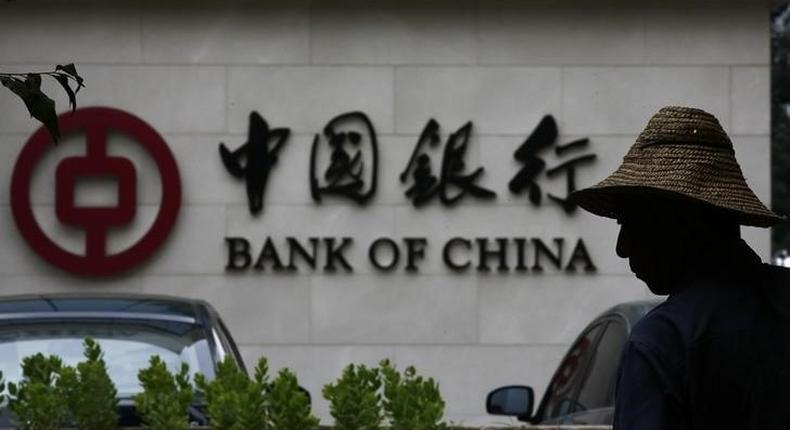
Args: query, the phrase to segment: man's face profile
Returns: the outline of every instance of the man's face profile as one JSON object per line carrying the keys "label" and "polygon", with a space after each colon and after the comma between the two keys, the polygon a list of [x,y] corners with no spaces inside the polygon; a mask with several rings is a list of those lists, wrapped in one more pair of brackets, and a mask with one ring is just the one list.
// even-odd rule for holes
{"label": "man's face profile", "polygon": [[625,199],[619,204],[620,210],[618,221],[620,228],[616,249],[617,255],[628,259],[630,268],[637,278],[645,282],[650,290],[655,294],[661,295],[670,294],[674,279],[683,271],[686,254],[684,249],[688,242],[688,226],[677,213],[684,207],[681,203],[663,199],[650,199],[633,196]]}
{"label": "man's face profile", "polygon": [[678,287],[677,280],[690,275],[719,270],[728,263],[721,261],[722,250],[729,248],[735,239],[740,239],[740,227],[731,214],[704,204],[682,199],[660,196],[632,196],[619,197],[617,205],[620,228],[616,249],[617,255],[628,259],[631,270],[655,295],[671,294]]}

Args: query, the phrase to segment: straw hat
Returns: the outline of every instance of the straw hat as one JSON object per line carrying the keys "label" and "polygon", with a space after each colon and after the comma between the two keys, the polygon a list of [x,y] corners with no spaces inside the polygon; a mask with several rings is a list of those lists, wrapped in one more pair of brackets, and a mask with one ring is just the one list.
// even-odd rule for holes
{"label": "straw hat", "polygon": [[617,217],[616,196],[657,194],[703,202],[734,214],[740,224],[767,228],[783,219],[765,206],[747,185],[736,159],[732,143],[714,116],[700,109],[685,107],[670,106],[663,108],[650,119],[646,127],[626,154],[620,168],[595,186],[574,192],[570,197],[583,208],[597,215],[613,218]]}

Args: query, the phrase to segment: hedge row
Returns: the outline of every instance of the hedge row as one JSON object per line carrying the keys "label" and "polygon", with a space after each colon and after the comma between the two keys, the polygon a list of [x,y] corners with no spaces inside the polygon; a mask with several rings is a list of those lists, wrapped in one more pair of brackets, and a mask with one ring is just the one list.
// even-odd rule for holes
{"label": "hedge row", "polygon": [[[138,376],[142,391],[134,397],[134,404],[146,428],[153,430],[186,430],[191,429],[187,409],[196,402],[203,404],[213,430],[319,430],[319,419],[312,414],[309,396],[299,385],[296,375],[287,368],[281,369],[274,377],[270,377],[266,357],[260,358],[251,377],[242,371],[230,357],[219,363],[211,380],[198,373],[191,381],[188,364],[184,363],[173,373],[159,356],[151,356],[148,367],[139,371]],[[13,423],[21,430],[55,430],[70,426],[80,430],[113,430],[118,428],[117,391],[108,374],[102,351],[94,340],[84,339],[84,360],[73,367],[64,365],[58,356],[38,354],[22,359],[22,379],[17,383],[4,384],[0,373],[0,402],[7,401]],[[435,379],[419,376],[412,366],[402,372],[386,359],[377,367],[349,364],[335,382],[325,385],[321,394],[328,400],[335,430],[436,430],[454,428],[442,421],[445,405]]]}

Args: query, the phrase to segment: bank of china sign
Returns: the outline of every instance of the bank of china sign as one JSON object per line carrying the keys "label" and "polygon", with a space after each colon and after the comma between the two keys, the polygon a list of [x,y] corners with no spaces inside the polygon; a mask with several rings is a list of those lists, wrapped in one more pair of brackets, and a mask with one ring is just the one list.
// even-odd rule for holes
{"label": "bank of china sign", "polygon": [[[181,183],[175,160],[163,139],[147,124],[130,113],[108,108],[87,108],[59,118],[64,134],[84,133],[86,154],[61,160],[55,169],[55,211],[58,222],[85,230],[84,255],[65,250],[45,234],[33,215],[30,194],[31,174],[53,144],[43,128],[34,133],[21,152],[14,169],[11,186],[11,204],[15,222],[26,241],[46,261],[66,271],[82,276],[106,276],[122,273],[144,262],[168,236],[176,219],[181,201]],[[313,139],[309,159],[304,160],[312,201],[317,205],[326,199],[363,206],[372,201],[379,187],[379,152],[376,128],[364,112],[344,113],[330,120]],[[450,134],[442,131],[440,123],[430,118],[421,133],[398,177],[404,199],[417,208],[429,204],[453,207],[465,199],[493,202],[501,191],[484,187],[478,182],[486,167],[467,164],[467,154],[474,127],[471,120]],[[566,196],[576,189],[576,171],[592,163],[596,157],[590,150],[588,138],[559,143],[556,121],[548,114],[512,153],[518,164],[506,186],[511,194],[524,197],[525,203],[537,207],[548,201],[564,216],[572,216],[577,207]],[[546,267],[567,272],[595,272],[596,267],[581,237],[572,242],[558,237],[548,243],[538,238],[451,237],[438,246],[444,266],[453,271],[540,272]],[[225,271],[296,272],[301,270],[352,273],[358,263],[350,259],[347,252],[354,244],[354,237],[286,237],[282,243],[269,238],[257,243],[246,237],[225,237]],[[260,114],[250,113],[247,141],[219,145],[219,156],[227,173],[244,184],[249,210],[254,217],[265,217],[266,188],[270,176],[277,174],[277,157],[289,148],[290,128],[271,128]],[[143,147],[154,161],[161,177],[161,200],[155,221],[147,233],[129,248],[112,254],[106,250],[108,229],[132,223],[137,211],[137,172],[129,159],[106,154],[106,137],[110,130],[125,134]],[[366,244],[368,264],[382,273],[394,271],[419,272],[429,246],[427,237],[379,237]],[[92,177],[108,177],[117,183],[118,200],[114,207],[87,207],[76,205],[74,196],[77,180]],[[565,195],[556,195],[542,191],[541,180],[565,181]],[[552,150],[560,161],[549,167],[541,154]]]}
{"label": "bank of china sign", "polygon": [[[379,160],[378,139],[374,126],[366,114],[357,111],[342,114],[330,120],[320,133],[314,135],[309,160],[305,160],[312,200],[318,205],[325,199],[340,199],[352,204],[366,205],[377,193]],[[466,157],[474,125],[470,121],[445,137],[437,120],[430,119],[424,127],[399,175],[404,197],[416,208],[430,203],[453,207],[466,198],[493,202],[498,192],[478,185],[485,166],[468,166]],[[564,238],[556,238],[549,244],[538,238],[476,238],[454,237],[439,246],[444,266],[454,271],[542,271],[546,265],[560,270],[594,272],[596,268],[582,239],[566,244]],[[345,255],[355,240],[351,237],[299,238],[289,237],[279,247],[270,236],[261,243],[255,243],[244,237],[226,237],[227,271],[256,271],[297,272],[300,268],[333,272],[353,272],[355,264]],[[531,205],[539,206],[545,197],[537,178],[544,173],[547,179],[565,179],[567,194],[576,189],[576,170],[594,161],[596,156],[588,151],[588,138],[558,144],[558,130],[554,118],[547,115],[515,151],[514,156],[521,166],[508,183],[509,192],[519,195],[525,193]],[[289,128],[273,128],[255,111],[249,117],[247,141],[234,148],[220,144],[219,152],[227,172],[245,183],[249,209],[252,214],[265,217],[265,191],[269,176],[277,174],[276,167],[279,153],[287,149],[290,132]],[[379,237],[366,245],[368,264],[382,272],[394,271],[419,272],[428,247],[428,239],[424,237]],[[567,217],[577,209],[566,197],[546,193],[547,199],[557,204]],[[551,149],[564,161],[549,168],[540,154]]]}

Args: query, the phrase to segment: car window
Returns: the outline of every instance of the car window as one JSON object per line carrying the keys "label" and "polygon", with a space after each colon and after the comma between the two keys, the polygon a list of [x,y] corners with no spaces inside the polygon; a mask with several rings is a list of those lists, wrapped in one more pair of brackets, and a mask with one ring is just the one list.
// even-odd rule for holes
{"label": "car window", "polygon": [[183,361],[189,365],[192,377],[197,371],[213,378],[213,361],[202,327],[194,324],[164,321],[97,319],[79,321],[63,319],[48,319],[25,321],[7,321],[0,325],[0,369],[9,381],[17,382],[22,378],[19,364],[23,358],[38,353],[58,355],[66,365],[74,365],[83,359],[83,337],[93,337],[102,348],[110,377],[116,385],[120,397],[128,397],[141,391],[137,375],[140,369],[147,367],[151,355],[159,355],[171,370],[177,371]]}
{"label": "car window", "polygon": [[620,320],[614,319],[608,323],[595,350],[595,354],[591,355],[589,369],[579,391],[578,400],[574,403],[575,412],[613,406],[613,395],[617,372],[622,351],[627,338],[626,328]]}
{"label": "car window", "polygon": [[589,359],[593,352],[599,335],[603,328],[604,324],[597,324],[585,331],[565,356],[553,378],[546,393],[543,408],[543,416],[544,420],[568,414],[575,410],[574,403],[578,390],[583,380]]}

